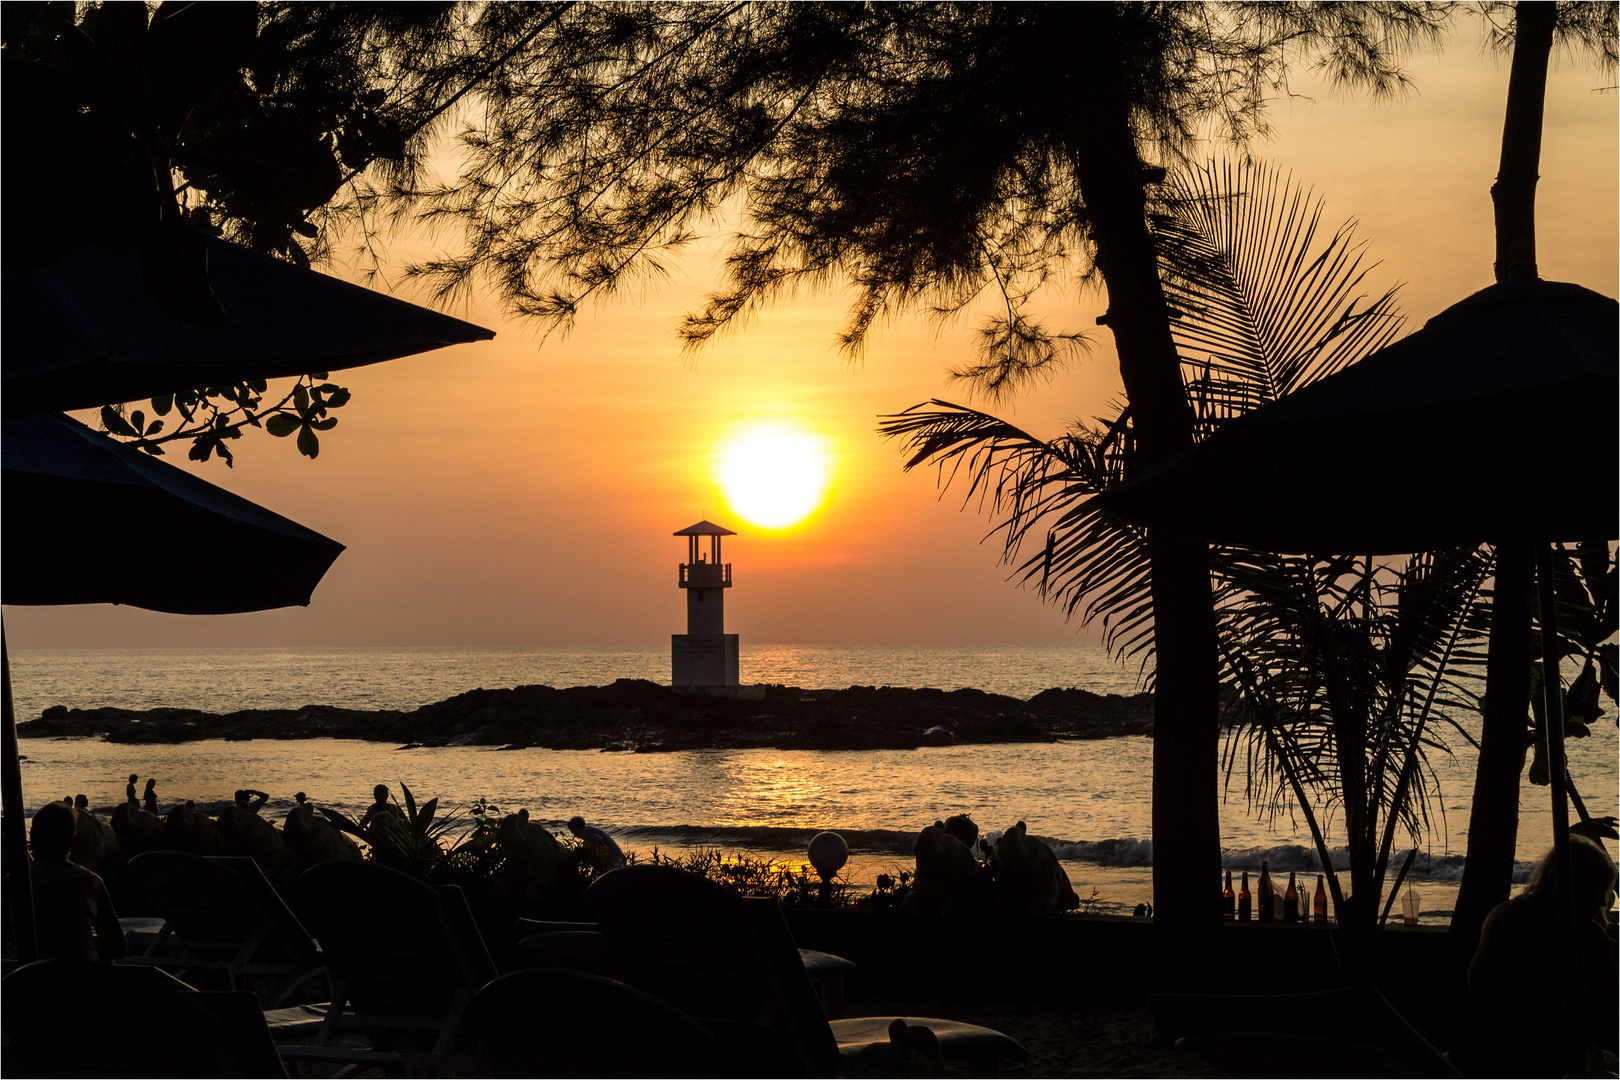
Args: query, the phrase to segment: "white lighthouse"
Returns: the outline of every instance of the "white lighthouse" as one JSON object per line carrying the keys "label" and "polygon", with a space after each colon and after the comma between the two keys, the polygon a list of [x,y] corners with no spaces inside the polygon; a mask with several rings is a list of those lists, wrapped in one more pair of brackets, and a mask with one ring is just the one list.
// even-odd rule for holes
{"label": "white lighthouse", "polygon": [[[687,595],[687,633],[672,635],[672,684],[674,688],[702,689],[739,686],[739,656],[738,635],[724,633],[724,591],[732,586],[731,566],[721,561],[721,537],[737,534],[705,520],[672,534],[689,538],[688,561],[679,566],[679,586]],[[704,536],[709,540],[707,553],[702,550]]]}

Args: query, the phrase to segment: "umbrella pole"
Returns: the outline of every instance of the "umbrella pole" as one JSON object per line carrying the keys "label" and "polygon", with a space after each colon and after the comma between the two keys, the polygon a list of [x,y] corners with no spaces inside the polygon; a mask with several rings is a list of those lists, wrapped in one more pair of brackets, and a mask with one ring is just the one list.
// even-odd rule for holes
{"label": "umbrella pole", "polygon": [[3,831],[7,893],[19,963],[30,963],[39,958],[29,863],[24,824],[19,752],[15,726],[9,667],[9,651],[0,625],[0,668],[3,672],[3,744],[0,748],[0,827]]}
{"label": "umbrella pole", "polygon": [[1543,663],[1543,686],[1546,754],[1551,792],[1557,925],[1555,969],[1559,974],[1559,993],[1563,1000],[1563,1047],[1567,1065],[1574,1070],[1580,1070],[1580,1048],[1571,1045],[1573,996],[1573,902],[1564,724],[1558,650],[1557,619],[1552,544],[1540,544],[1537,549],[1537,580]]}

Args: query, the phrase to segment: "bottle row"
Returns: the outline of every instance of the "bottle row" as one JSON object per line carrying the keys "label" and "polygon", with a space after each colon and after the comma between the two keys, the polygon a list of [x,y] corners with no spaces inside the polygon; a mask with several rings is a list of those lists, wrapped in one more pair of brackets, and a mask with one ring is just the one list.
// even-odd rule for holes
{"label": "bottle row", "polygon": [[[1305,921],[1295,872],[1290,871],[1286,889],[1279,893],[1270,878],[1268,861],[1262,860],[1257,891],[1251,895],[1248,871],[1242,872],[1240,888],[1234,894],[1231,870],[1226,871],[1223,894],[1223,918],[1241,921],[1256,919],[1262,922],[1297,922]],[[1318,874],[1312,904],[1311,921],[1321,924],[1328,923],[1328,895],[1322,874]]]}

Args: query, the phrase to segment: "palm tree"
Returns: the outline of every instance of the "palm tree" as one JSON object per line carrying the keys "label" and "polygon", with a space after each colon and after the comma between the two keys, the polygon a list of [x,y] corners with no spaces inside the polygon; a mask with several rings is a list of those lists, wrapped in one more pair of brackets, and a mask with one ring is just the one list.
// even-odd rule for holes
{"label": "palm tree", "polygon": [[[1348,222],[1324,236],[1322,205],[1289,180],[1257,164],[1211,163],[1173,177],[1152,219],[1195,436],[1201,438],[1228,419],[1334,372],[1394,339],[1402,324],[1393,287],[1369,301],[1359,295],[1371,270]],[[942,483],[966,482],[966,500],[987,500],[1015,577],[1086,624],[1100,623],[1108,648],[1146,664],[1154,655],[1153,614],[1148,557],[1141,530],[1091,508],[1085,500],[1126,475],[1139,464],[1134,403],[1047,442],[988,413],[935,399],[886,418],[879,434],[904,440],[907,470],[928,463],[940,469]]]}
{"label": "palm tree", "polygon": [[[1398,825],[1419,839],[1427,822],[1425,750],[1438,746],[1434,725],[1446,706],[1470,707],[1473,699],[1453,678],[1454,664],[1474,657],[1480,587],[1492,564],[1488,551],[1421,555],[1400,568],[1230,550],[1215,558],[1225,677],[1241,692],[1229,714],[1251,757],[1251,802],[1274,811],[1289,796],[1302,809],[1326,868],[1327,839],[1316,805],[1341,807],[1351,855],[1351,892],[1333,888],[1347,920],[1375,912]],[[1187,172],[1173,181],[1154,225],[1196,432],[1205,435],[1224,421],[1344,367],[1392,340],[1400,327],[1392,288],[1369,302],[1359,296],[1369,270],[1348,224],[1322,237],[1322,207],[1294,184],[1262,166],[1223,164]],[[1153,652],[1151,566],[1140,531],[1091,508],[1086,498],[1126,475],[1136,453],[1133,407],[1048,443],[983,412],[935,401],[888,418],[880,432],[906,441],[909,467],[934,463],[946,484],[961,477],[969,496],[988,499],[1015,575],[1087,622],[1101,622],[1109,648],[1145,660]],[[1038,552],[1024,549],[1044,533]]]}
{"label": "palm tree", "polygon": [[[1373,928],[1398,830],[1419,844],[1430,826],[1430,796],[1436,793],[1426,752],[1444,748],[1440,730],[1447,725],[1468,742],[1474,741],[1452,716],[1477,710],[1477,696],[1458,676],[1483,670],[1482,589],[1494,563],[1488,547],[1418,554],[1397,567],[1375,567],[1351,557],[1313,558],[1234,552],[1221,565],[1223,667],[1239,692],[1228,715],[1237,725],[1227,747],[1229,769],[1241,751],[1247,756],[1249,804],[1273,815],[1289,804],[1303,815],[1331,888],[1341,923],[1362,935]],[[1347,893],[1332,868],[1325,826],[1318,808],[1339,811],[1349,861],[1350,887]]]}

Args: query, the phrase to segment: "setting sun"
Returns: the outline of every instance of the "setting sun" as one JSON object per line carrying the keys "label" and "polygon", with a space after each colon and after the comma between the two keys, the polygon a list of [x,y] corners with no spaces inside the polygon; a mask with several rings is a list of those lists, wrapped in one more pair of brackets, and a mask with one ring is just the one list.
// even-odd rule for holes
{"label": "setting sun", "polygon": [[721,445],[717,457],[717,480],[731,512],[755,526],[768,529],[782,529],[801,522],[822,504],[828,485],[831,463],[825,439],[801,428],[777,422],[764,422],[737,430]]}

